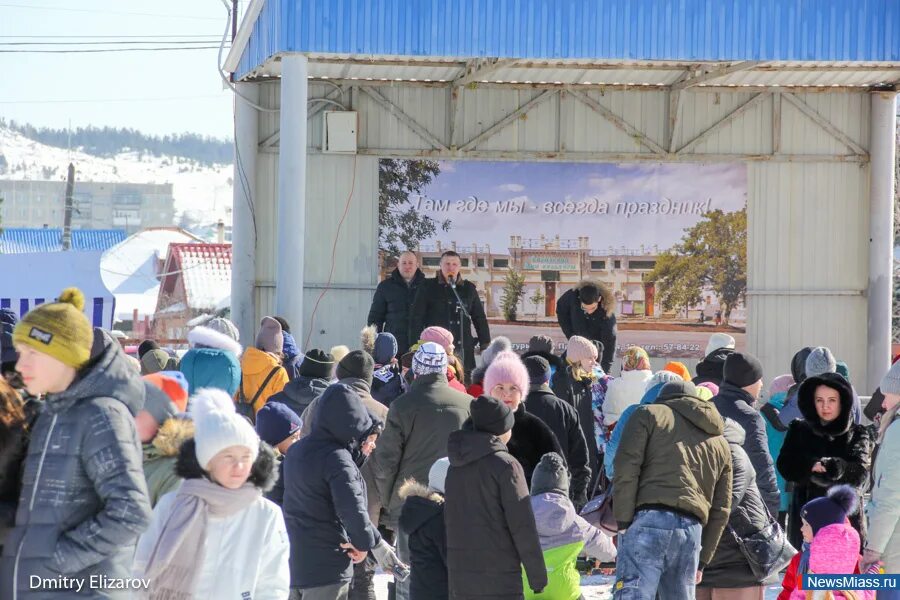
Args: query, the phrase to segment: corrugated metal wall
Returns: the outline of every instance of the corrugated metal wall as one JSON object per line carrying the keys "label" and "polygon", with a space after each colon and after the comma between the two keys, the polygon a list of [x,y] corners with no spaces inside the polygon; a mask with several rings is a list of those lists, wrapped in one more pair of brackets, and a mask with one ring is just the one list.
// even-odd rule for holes
{"label": "corrugated metal wall", "polygon": [[[822,154],[822,162],[748,162],[748,267],[749,271],[748,348],[765,362],[767,380],[789,370],[790,356],[802,345],[827,345],[862,378],[866,367],[868,192],[868,165],[828,162],[832,154],[846,154],[850,151],[790,104],[782,102],[782,153]],[[336,255],[334,282],[347,287],[367,288],[375,284],[377,253],[377,157],[346,157],[316,154],[321,143],[321,116],[310,121],[306,280],[317,285],[326,281],[335,231],[347,199],[355,167],[355,189]],[[551,98],[476,147],[475,151],[516,152],[596,152],[639,153],[648,151],[568,93]],[[772,152],[772,96],[766,98],[699,144],[693,151],[709,155],[764,155]],[[372,296],[368,289],[338,289],[330,291],[318,308],[312,343],[327,346],[340,342],[355,344]],[[414,155],[430,146],[366,94],[353,93],[353,107],[360,111],[360,147]],[[458,143],[467,141],[542,91],[486,89],[463,92]],[[662,145],[668,101],[664,92],[588,92],[590,96]],[[701,93],[684,93],[675,136],[676,149],[753,97],[753,93]],[[868,147],[869,99],[865,92],[797,95],[862,147]],[[378,90],[443,141],[449,136],[449,92],[444,88],[382,87]],[[263,231],[275,232],[272,209],[277,203],[277,152],[260,153],[257,194],[258,216]],[[261,236],[257,264],[260,282],[274,276],[275,236]],[[277,118],[263,114],[260,123],[261,140],[277,131]],[[273,294],[267,288],[258,293],[260,315],[271,309]],[[278,84],[265,84],[263,96],[269,105],[277,105]],[[306,299],[307,321],[320,289],[308,289]],[[313,84],[309,97],[321,97],[334,88]]]}

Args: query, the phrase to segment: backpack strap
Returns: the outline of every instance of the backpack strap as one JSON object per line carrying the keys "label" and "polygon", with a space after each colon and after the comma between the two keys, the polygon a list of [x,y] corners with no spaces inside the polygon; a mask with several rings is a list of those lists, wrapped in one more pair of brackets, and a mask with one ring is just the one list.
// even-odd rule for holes
{"label": "backpack strap", "polygon": [[265,378],[250,402],[248,402],[243,388],[243,379],[239,391],[240,395],[239,400],[241,404],[248,404],[251,406],[255,406],[255,404],[265,390],[271,380],[281,367],[280,365],[273,368]]}

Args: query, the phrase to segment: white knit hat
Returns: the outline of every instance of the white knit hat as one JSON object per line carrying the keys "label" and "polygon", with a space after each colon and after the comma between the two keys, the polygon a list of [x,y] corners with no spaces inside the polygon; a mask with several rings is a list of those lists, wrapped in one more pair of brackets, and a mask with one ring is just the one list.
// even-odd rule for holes
{"label": "white knit hat", "polygon": [[448,457],[444,457],[437,460],[430,468],[428,482],[429,487],[443,494],[445,493],[445,482],[450,464]]}
{"label": "white knit hat", "polygon": [[242,347],[233,337],[215,329],[205,326],[197,326],[188,333],[188,341],[191,348],[213,348],[228,351],[239,357],[242,355]]}
{"label": "white knit hat", "polygon": [[198,462],[203,469],[207,469],[209,462],[221,451],[232,446],[242,446],[250,449],[253,462],[257,458],[259,447],[259,438],[250,422],[236,413],[234,402],[225,391],[216,389],[206,388],[198,391],[191,399],[190,414],[194,422],[195,432],[195,452]]}
{"label": "white knit hat", "polygon": [[705,356],[707,356],[716,350],[724,348],[734,349],[736,344],[735,339],[731,336],[725,333],[715,333],[710,336],[705,352]]}

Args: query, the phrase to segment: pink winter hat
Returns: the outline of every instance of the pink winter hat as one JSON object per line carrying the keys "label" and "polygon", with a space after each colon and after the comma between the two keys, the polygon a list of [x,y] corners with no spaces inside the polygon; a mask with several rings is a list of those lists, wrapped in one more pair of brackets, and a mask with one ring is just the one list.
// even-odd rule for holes
{"label": "pink winter hat", "polygon": [[566,355],[567,360],[573,363],[577,363],[587,359],[596,361],[598,357],[598,351],[597,347],[593,342],[586,338],[581,336],[572,336],[568,341]]}
{"label": "pink winter hat", "polygon": [[785,374],[777,377],[771,383],[769,390],[769,399],[779,393],[787,392],[794,383],[793,375],[789,374]]}
{"label": "pink winter hat", "polygon": [[484,379],[484,393],[489,396],[494,387],[499,384],[512,383],[522,392],[523,396],[529,392],[529,376],[525,366],[517,354],[507,350],[497,355],[486,371]]}
{"label": "pink winter hat", "polygon": [[432,342],[437,344],[443,348],[447,354],[451,354],[454,349],[454,335],[448,330],[438,326],[430,326],[423,330],[420,336],[420,340],[424,342]]}
{"label": "pink winter hat", "polygon": [[697,387],[702,387],[707,389],[711,392],[713,396],[719,395],[719,386],[712,382],[705,382],[697,385]]}

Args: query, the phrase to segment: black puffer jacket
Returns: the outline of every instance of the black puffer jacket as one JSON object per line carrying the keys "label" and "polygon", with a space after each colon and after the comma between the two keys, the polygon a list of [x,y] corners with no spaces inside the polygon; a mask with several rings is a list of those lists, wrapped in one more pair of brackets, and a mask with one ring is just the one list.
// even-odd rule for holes
{"label": "black puffer jacket", "polygon": [[[29,575],[56,579],[59,575],[89,580],[92,574],[120,578],[129,578],[136,542],[150,522],[151,509],[142,467],[142,452],[133,417],[143,407],[145,388],[139,374],[129,363],[117,342],[106,338],[101,354],[81,371],[78,379],[64,392],[47,396],[44,412],[38,417],[33,429],[24,468],[23,488],[14,526],[4,546],[0,579],[0,598],[13,598],[14,572],[18,573],[17,589],[21,598],[59,598],[59,593],[34,591],[29,588]],[[92,589],[78,597],[99,598],[131,598],[130,591]]]}
{"label": "black puffer jacket", "polygon": [[573,407],[578,417],[579,423],[586,445],[591,473],[591,481],[595,482],[598,476],[600,463],[599,452],[595,440],[593,402],[591,386],[592,382],[589,378],[577,382],[572,376],[571,367],[567,367],[557,372],[551,383],[552,392],[559,398]]}
{"label": "black puffer jacket", "polygon": [[286,384],[282,391],[272,396],[269,401],[275,402],[279,402],[287,406],[299,416],[301,416],[308,406],[315,400],[321,396],[330,384],[329,382],[323,379],[311,378],[304,376],[298,376]]}
{"label": "black puffer jacket", "polygon": [[362,461],[361,444],[373,428],[374,424],[358,395],[350,386],[341,383],[330,386],[318,401],[315,416],[315,426],[310,434],[291,446],[284,461],[285,489],[283,510],[290,541],[291,587],[310,588],[350,582],[353,572],[351,558],[338,550],[341,544],[349,542],[358,550],[370,551],[381,538],[367,515],[367,490],[358,466]]}
{"label": "black puffer jacket", "polygon": [[450,435],[448,446],[450,465],[446,481],[445,512],[450,595],[457,600],[522,600],[522,569],[523,565],[533,591],[542,591],[547,584],[547,574],[528,491],[521,465],[507,451],[500,439],[488,433],[475,431],[468,420],[462,429]]}
{"label": "black puffer jacket", "polygon": [[525,403],[520,403],[514,414],[515,422],[512,431],[512,437],[507,445],[508,451],[519,462],[523,469],[529,489],[533,472],[543,455],[550,452],[554,452],[562,456],[563,452],[559,442],[550,427],[540,419],[526,411]]}
{"label": "black puffer jacket", "polygon": [[721,416],[735,420],[746,433],[746,440],[743,447],[752,462],[756,477],[757,487],[771,514],[777,514],[780,506],[780,494],[777,484],[772,456],[769,453],[765,421],[761,414],[753,408],[754,400],[752,396],[741,388],[728,383],[723,383],[718,394],[713,401]]}
{"label": "black puffer jacket", "polygon": [[[765,528],[769,521],[768,516],[756,483],[756,475],[751,462],[743,447],[745,440],[745,432],[733,419],[725,419],[724,436],[729,445],[732,459],[732,479],[731,510],[726,528],[722,535],[712,560],[705,569],[700,587],[715,588],[737,588],[758,586],[764,583],[756,578],[740,549],[732,531],[740,537],[745,538]],[[774,573],[769,581],[773,581],[778,577],[778,573]]]}
{"label": "black puffer jacket", "polygon": [[524,403],[527,412],[543,421],[551,430],[562,447],[562,454],[568,465],[571,478],[570,489],[570,498],[577,508],[584,505],[587,501],[588,488],[591,478],[591,471],[586,442],[579,422],[579,418],[573,407],[554,395],[547,385],[532,389]]}
{"label": "black puffer jacket", "polygon": [[[856,488],[860,498],[859,507],[868,480],[876,434],[874,427],[854,424],[852,417],[853,393],[850,384],[839,374],[826,373],[820,376],[807,378],[798,390],[798,405],[805,419],[791,421],[777,463],[779,471],[786,480],[794,484],[788,530],[789,540],[798,549],[802,543],[800,510],[806,502],[826,495],[828,488],[837,484],[847,484]],[[827,424],[821,422],[815,409],[815,390],[820,385],[827,385],[840,393],[841,413],[835,420]],[[862,543],[865,544],[865,520],[859,511],[849,517],[852,525],[859,532]],[[819,461],[826,468],[826,473],[813,473],[812,468]]]}
{"label": "black puffer jacket", "polygon": [[[429,326],[440,326],[451,332],[454,336],[456,349],[460,348],[459,336],[461,315],[458,311],[458,302],[450,286],[439,272],[435,278],[427,279],[419,286],[410,316],[409,340],[414,343],[418,340],[423,330]],[[464,366],[467,373],[471,373],[475,368],[474,353],[475,339],[472,335],[472,326],[474,326],[478,343],[483,346],[487,346],[491,340],[490,330],[483,306],[474,283],[460,279],[456,287],[456,292],[461,299],[465,309],[471,318],[463,316],[464,322],[462,347],[465,351]]]}
{"label": "black puffer jacket", "polygon": [[408,285],[400,274],[399,269],[394,269],[388,278],[378,284],[372,302],[368,316],[367,323],[371,325],[375,325],[378,330],[393,334],[398,343],[399,355],[406,353],[411,345],[419,339],[409,339],[409,317],[416,293],[419,287],[426,278],[423,272],[418,268],[412,280]]}
{"label": "black puffer jacket", "polygon": [[696,365],[696,370],[697,376],[691,381],[696,385],[703,383],[713,383],[720,386],[723,378],[724,366],[725,359],[735,351],[733,349],[725,348],[721,348],[712,352]]}
{"label": "black puffer jacket", "polygon": [[411,563],[410,600],[445,600],[449,597],[447,561],[447,546],[444,513],[444,498],[438,493],[414,481],[409,481],[401,487],[400,494],[404,501],[399,523],[401,530],[409,536],[409,546]]}
{"label": "black puffer jacket", "polygon": [[[557,302],[557,320],[567,340],[575,335],[602,342],[604,348],[600,363],[605,373],[610,373],[616,350],[617,330],[615,311],[615,299],[610,289],[602,283],[585,281],[576,287],[564,293]],[[590,314],[585,313],[581,306],[580,290],[586,283],[592,283],[600,288],[600,305],[594,313]]]}

